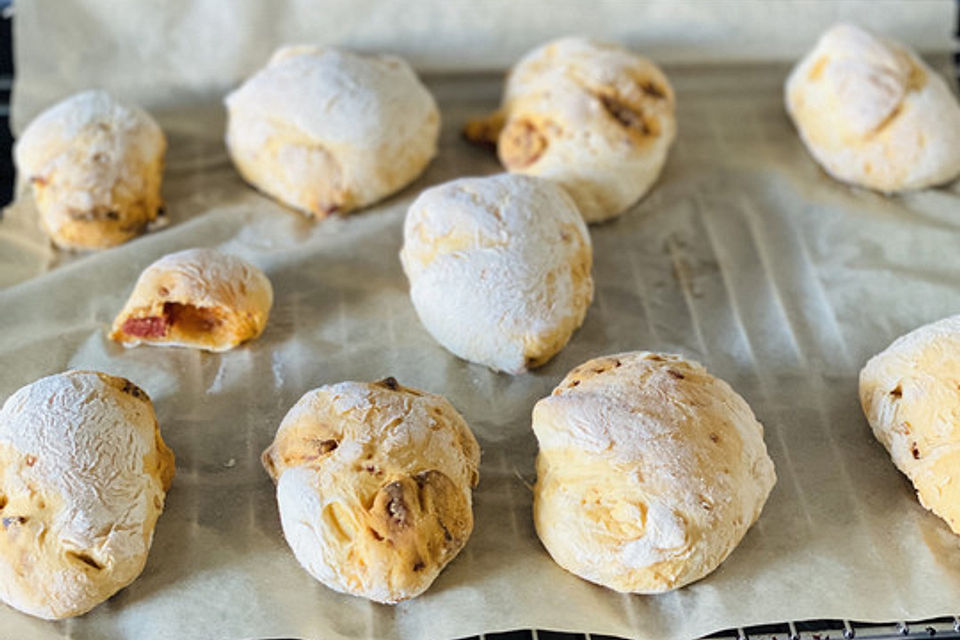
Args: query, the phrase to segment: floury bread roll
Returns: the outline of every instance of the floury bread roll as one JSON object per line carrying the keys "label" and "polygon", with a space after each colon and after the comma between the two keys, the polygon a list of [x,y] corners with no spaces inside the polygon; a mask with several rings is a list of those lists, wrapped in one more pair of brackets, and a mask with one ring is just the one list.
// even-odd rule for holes
{"label": "floury bread roll", "polygon": [[565,569],[585,579],[621,592],[656,593],[679,588],[712,572],[731,553],[758,516],[777,478],[763,440],[763,429],[745,401],[724,382],[708,374],[702,366],[673,355],[633,352],[593,359],[572,370],[547,398],[540,400],[533,409],[533,427],[540,449],[537,461],[538,477],[534,492],[534,521],[539,537],[555,561]]}
{"label": "floury bread roll", "polygon": [[573,37],[552,41],[530,52],[516,64],[508,76],[500,110],[489,118],[468,124],[465,134],[472,141],[495,143],[501,163],[509,171],[550,178],[563,186],[574,198],[585,220],[592,224],[618,215],[648,192],[659,175],[676,132],[674,92],[665,75],[652,62],[620,46]]}
{"label": "floury bread roll", "polygon": [[190,249],[164,256],[146,268],[139,278],[126,304],[114,321],[110,338],[129,347],[141,344],[194,347],[210,351],[224,351],[259,336],[265,328],[273,299],[272,286],[262,270],[238,257],[221,253],[213,249]]}
{"label": "floury bread roll", "polygon": [[400,257],[409,282],[412,301],[421,321],[434,338],[455,355],[500,371],[518,373],[545,363],[565,345],[582,322],[593,295],[591,243],[587,229],[571,198],[557,185],[544,179],[513,174],[504,174],[483,178],[462,178],[424,191],[409,208],[404,227],[404,242]]}
{"label": "floury bread roll", "polygon": [[235,166],[247,182],[281,202],[318,217],[352,210],[375,202],[396,191],[417,177],[435,154],[441,118],[433,98],[406,62],[394,56],[362,56],[330,47],[295,46],[278,49],[264,69],[260,70],[226,98],[228,117],[226,143]]}
{"label": "floury bread roll", "polygon": [[956,534],[960,533],[960,394],[960,316],[953,316],[917,329],[897,339],[885,350],[868,361],[860,374],[859,391],[861,405],[875,436],[888,450],[894,463],[912,482],[922,505],[943,519]]}
{"label": "floury bread roll", "polygon": [[311,575],[331,589],[385,603],[396,603],[422,594],[465,544],[473,529],[472,488],[478,484],[479,446],[463,418],[443,397],[404,387],[391,377],[376,383],[345,382],[322,387],[305,394],[283,419],[273,443],[263,454],[264,467],[277,485],[277,496],[283,532],[298,561]]}
{"label": "floury bread roll", "polygon": [[948,182],[960,175],[960,105],[942,78],[928,67],[913,51],[898,43],[880,38],[852,25],[840,24],[827,31],[808,55],[800,61],[787,79],[785,91],[786,107],[809,151],[828,173],[839,180],[885,192],[920,189]]}
{"label": "floury bread roll", "polygon": [[74,95],[44,112],[31,122],[16,144],[15,157],[19,174],[30,183],[42,226],[56,246],[66,249],[100,249],[123,243],[143,231],[162,209],[161,186],[166,140],[159,126],[146,112],[134,106],[120,103],[104,91],[88,91]]}
{"label": "floury bread roll", "polygon": [[40,379],[14,393],[0,409],[0,599],[23,612],[50,620],[83,614],[135,580],[143,568],[174,472],[174,456],[163,442],[149,396],[128,380],[92,371],[71,371]]}

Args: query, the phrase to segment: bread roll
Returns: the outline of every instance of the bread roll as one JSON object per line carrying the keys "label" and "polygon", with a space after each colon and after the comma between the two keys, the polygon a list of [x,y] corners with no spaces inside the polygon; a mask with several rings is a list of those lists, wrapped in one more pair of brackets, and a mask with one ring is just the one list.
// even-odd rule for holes
{"label": "bread roll", "polygon": [[97,90],[76,94],[45,111],[30,123],[14,147],[18,173],[30,183],[42,226],[56,246],[66,249],[100,249],[126,242],[141,232],[162,210],[161,186],[166,140],[159,126],[146,112],[135,106],[121,103],[105,92]]}
{"label": "bread roll", "polygon": [[942,78],[934,72],[910,49],[896,42],[878,37],[853,25],[839,24],[827,31],[814,48],[791,72],[785,87],[786,107],[804,143],[817,162],[835,179],[884,192],[893,192],[924,188],[944,183],[960,176],[960,105]]}
{"label": "bread roll", "polygon": [[491,177],[458,179],[424,191],[409,208],[404,227],[404,243],[400,256],[410,283],[411,299],[424,326],[439,343],[459,357],[510,373],[519,373],[547,362],[568,342],[573,332],[581,325],[593,295],[591,272],[592,252],[589,234],[573,202],[561,188],[544,179],[512,174],[503,174]]}
{"label": "bread roll", "polygon": [[277,485],[277,498],[284,535],[300,564],[319,581],[334,590],[392,604],[417,596],[428,588],[440,572],[463,548],[473,528],[471,489],[478,484],[479,445],[462,417],[443,397],[400,386],[392,377],[376,383],[343,382],[307,392],[283,419],[273,443],[263,454],[263,465]]}
{"label": "bread roll", "polygon": [[678,588],[710,574],[734,549],[757,518],[777,478],[763,440],[763,429],[746,402],[722,381],[712,376],[700,365],[677,356],[642,352],[632,352],[593,359],[572,370],[547,398],[540,400],[533,409],[533,428],[539,444],[533,516],[538,535],[556,563],[586,580],[623,592],[656,593]]}
{"label": "bread roll", "polygon": [[960,534],[960,396],[960,316],[952,316],[917,329],[897,339],[886,349],[868,361],[860,373],[859,394],[862,408],[875,436],[888,450],[894,463],[912,482],[922,505],[946,521],[954,533]]}
{"label": "bread roll", "polygon": [[58,619],[83,614],[135,580],[144,567],[158,516],[163,510],[165,495],[174,475],[174,456],[164,443],[148,394],[126,379],[90,371],[71,371],[40,379],[14,393],[0,409],[0,600],[23,612],[46,619]]}
{"label": "bread roll", "polygon": [[317,217],[346,212],[376,202],[405,186],[420,174],[435,154],[441,118],[433,98],[406,62],[394,56],[362,56],[333,48],[309,46],[279,48],[267,65],[226,98],[228,114],[226,145],[236,168],[247,182],[279,201]]}
{"label": "bread roll", "polygon": [[617,216],[648,192],[660,174],[676,132],[674,92],[665,75],[650,61],[619,46],[571,36],[544,44],[521,58],[508,75],[500,110],[490,117],[468,124],[465,134],[472,141],[495,143],[501,163],[508,171],[543,177],[556,181],[571,194],[588,224]]}
{"label": "bread roll", "polygon": [[273,298],[271,283],[260,269],[242,259],[210,249],[189,249],[164,256],[147,267],[139,278],[126,304],[114,321],[110,338],[130,347],[142,344],[192,347],[216,352],[228,350],[261,334],[266,325]]}

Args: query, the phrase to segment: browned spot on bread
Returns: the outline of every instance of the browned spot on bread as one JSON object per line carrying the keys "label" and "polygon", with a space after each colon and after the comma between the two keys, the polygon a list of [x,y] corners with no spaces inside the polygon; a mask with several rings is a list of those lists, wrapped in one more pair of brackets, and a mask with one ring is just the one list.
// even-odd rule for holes
{"label": "browned spot on bread", "polygon": [[917,443],[913,442],[910,449],[912,455],[915,460],[919,460],[921,456]]}
{"label": "browned spot on bread", "polygon": [[25,464],[29,467],[30,467],[34,466],[37,460],[37,457],[33,455],[27,455],[25,458]]}
{"label": "browned spot on bread", "polygon": [[821,56],[812,66],[808,74],[808,80],[813,81],[817,81],[822,74],[828,61],[825,56]]}
{"label": "browned spot on bread", "polygon": [[381,491],[387,497],[385,509],[392,523],[399,528],[403,528],[407,526],[411,523],[410,513],[407,504],[405,500],[403,487],[400,482],[392,482],[384,487]]}
{"label": "browned spot on bread", "polygon": [[907,82],[907,87],[909,91],[919,91],[927,84],[927,74],[921,67],[915,64],[912,64],[909,76]]}
{"label": "browned spot on bread", "polygon": [[149,398],[143,390],[129,380],[123,380],[122,392],[130,395],[140,400],[149,400]]}
{"label": "browned spot on bread", "polygon": [[374,497],[366,517],[366,525],[375,541],[386,543],[377,547],[377,553],[388,554],[383,560],[408,572],[411,566],[416,573],[430,567],[441,566],[463,545],[472,527],[472,514],[461,490],[444,474],[437,470],[427,470],[422,472],[397,478],[383,485]]}
{"label": "browned spot on bread", "polygon": [[312,442],[314,443],[319,454],[323,455],[332,451],[336,450],[339,444],[337,440],[331,439],[322,440],[314,439]]}
{"label": "browned spot on bread", "polygon": [[890,392],[890,395],[898,399],[902,397],[902,387],[903,386],[899,385],[897,387]]}
{"label": "browned spot on bread", "polygon": [[396,391],[400,386],[398,382],[394,377],[390,376],[376,383],[388,389]]}
{"label": "browned spot on bread", "polygon": [[498,155],[504,166],[511,170],[522,169],[535,163],[547,149],[548,143],[547,137],[534,123],[527,119],[517,119],[510,121],[500,134],[498,145]]}
{"label": "browned spot on bread", "polygon": [[676,379],[680,380],[685,379],[685,375],[680,372],[673,369],[668,369],[667,374]]}
{"label": "browned spot on bread", "polygon": [[656,119],[645,114],[639,105],[631,105],[613,96],[607,95],[599,95],[598,99],[608,115],[633,134],[633,138],[642,138],[659,135],[660,131],[659,123]]}
{"label": "browned spot on bread", "polygon": [[880,134],[892,124],[901,114],[903,110],[903,103],[901,102],[873,129],[868,133],[868,137],[872,137]]}
{"label": "browned spot on bread", "polygon": [[647,95],[655,99],[662,99],[666,97],[666,92],[659,86],[651,80],[647,80],[640,83],[639,85],[642,92]]}
{"label": "browned spot on bread", "polygon": [[719,443],[721,439],[718,433],[711,432],[709,435],[710,440],[715,443]]}
{"label": "browned spot on bread", "polygon": [[89,554],[85,552],[78,552],[70,550],[66,552],[67,557],[80,562],[98,571],[103,570],[104,566],[96,560]]}
{"label": "browned spot on bread", "polygon": [[487,117],[481,118],[468,121],[463,130],[463,135],[465,139],[472,143],[486,148],[491,151],[496,150],[499,136],[504,126],[505,118],[501,112],[497,112]]}

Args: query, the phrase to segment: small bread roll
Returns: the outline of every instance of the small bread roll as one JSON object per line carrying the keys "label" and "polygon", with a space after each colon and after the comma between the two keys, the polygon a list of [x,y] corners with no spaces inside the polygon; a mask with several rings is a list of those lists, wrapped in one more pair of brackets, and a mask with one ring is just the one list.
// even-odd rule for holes
{"label": "small bread roll", "polygon": [[346,382],[322,387],[306,393],[283,419],[273,443],[263,454],[263,465],[277,485],[277,497],[283,533],[300,564],[317,580],[337,591],[391,604],[415,597],[427,589],[442,570],[463,548],[473,529],[472,488],[478,484],[479,446],[463,418],[443,397],[400,386],[394,378],[374,383]]}
{"label": "small bread roll", "polygon": [[868,361],[860,373],[859,395],[862,408],[876,438],[886,447],[898,469],[912,481],[922,505],[946,521],[955,534],[960,534],[960,393],[960,314],[919,328],[897,339],[885,350]]}
{"label": "small bread roll", "polygon": [[700,365],[675,355],[632,352],[593,359],[572,370],[547,398],[541,399],[533,409],[533,429],[540,445],[534,494],[534,518],[537,534],[555,561],[563,568],[587,580],[621,592],[658,593],[676,589],[710,574],[734,549],[757,518],[777,478],[763,440],[763,428],[745,401],[724,382],[712,376]]}
{"label": "small bread roll", "polygon": [[406,62],[394,56],[362,56],[334,48],[309,46],[279,48],[267,65],[226,98],[228,117],[226,143],[236,168],[247,182],[279,201],[319,218],[375,203],[408,184],[422,172],[436,152],[441,117],[434,100]]}
{"label": "small bread roll", "polygon": [[786,107],[804,143],[817,162],[831,175],[838,180],[885,192],[919,189],[944,183],[960,176],[960,105],[942,78],[930,69],[913,51],[901,44],[875,36],[855,26],[840,24],[827,31],[810,53],[797,64],[787,80],[785,90]]}
{"label": "small bread roll", "polygon": [[138,107],[121,103],[105,92],[97,90],[76,94],[44,112],[31,122],[15,146],[16,165],[21,176],[30,183],[42,225],[54,244],[62,249],[100,249],[126,242],[143,231],[162,209],[161,186],[166,140],[160,128],[150,115]]}
{"label": "small bread roll", "polygon": [[545,44],[524,56],[508,74],[500,110],[487,119],[469,123],[465,132],[468,139],[495,144],[501,162],[508,171],[544,177],[558,182],[571,194],[588,224],[616,217],[647,193],[658,177],[676,133],[674,92],[665,75],[650,61],[620,46],[571,36]]}
{"label": "small bread roll", "polygon": [[114,321],[110,338],[131,347],[141,344],[190,347],[214,352],[225,351],[259,336],[265,328],[273,299],[273,292],[269,280],[259,268],[235,256],[204,248],[186,250],[164,256],[147,267],[140,276],[126,304]]}
{"label": "small bread roll", "polygon": [[594,292],[591,274],[592,250],[589,234],[572,200],[560,187],[546,180],[514,174],[503,174],[491,177],[458,179],[424,191],[408,210],[404,227],[404,243],[400,257],[411,287],[410,295],[421,321],[434,338],[455,355],[500,371],[516,374],[545,363],[562,349],[582,322]]}
{"label": "small bread roll", "polygon": [[156,524],[174,474],[174,456],[164,443],[148,394],[126,379],[90,371],[71,371],[39,379],[15,392],[0,409],[0,599],[12,607],[41,618],[58,619],[83,614],[135,580],[144,568]]}

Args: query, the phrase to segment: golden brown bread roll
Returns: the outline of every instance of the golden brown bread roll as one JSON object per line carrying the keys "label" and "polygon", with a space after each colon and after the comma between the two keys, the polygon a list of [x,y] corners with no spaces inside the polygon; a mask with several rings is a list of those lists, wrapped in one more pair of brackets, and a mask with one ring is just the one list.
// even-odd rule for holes
{"label": "golden brown bread roll", "polygon": [[443,397],[407,388],[390,378],[376,383],[342,382],[306,393],[283,419],[273,443],[263,454],[264,467],[277,485],[277,498],[284,535],[300,564],[315,578],[332,589],[384,603],[396,603],[424,592],[465,544],[473,528],[472,490],[478,482],[479,446],[463,418]]}
{"label": "golden brown bread roll", "polygon": [[406,185],[422,172],[436,152],[441,117],[433,98],[406,62],[394,56],[363,56],[335,48],[304,45],[281,47],[266,65],[226,98],[228,121],[226,143],[233,162],[246,181],[277,200],[317,217],[346,212],[376,202]]}
{"label": "golden brown bread roll", "polygon": [[886,192],[920,189],[950,181],[960,175],[960,104],[943,79],[910,49],[899,43],[876,36],[854,25],[838,24],[824,33],[812,51],[799,62],[789,76],[785,88],[786,107],[804,143],[819,164],[832,176],[843,181]]}
{"label": "golden brown bread roll", "polygon": [[776,479],[763,439],[763,429],[745,401],[724,382],[712,376],[700,365],[677,356],[644,352],[631,352],[593,359],[572,370],[547,398],[540,400],[533,409],[533,428],[540,447],[534,496],[534,524],[541,540],[558,565],[583,578],[621,592],[656,593],[675,589],[708,575],[734,550],[751,525],[756,521]]}
{"label": "golden brown bread roll", "polygon": [[886,349],[869,360],[860,373],[859,392],[861,405],[876,438],[886,447],[894,463],[912,482],[922,505],[946,521],[954,533],[960,534],[960,396],[960,316],[953,316],[921,327],[897,339]]}
{"label": "golden brown bread roll", "polygon": [[546,43],[525,55],[511,70],[507,79],[500,109],[490,117],[469,123],[464,131],[469,140],[495,145],[502,164],[509,171],[546,178],[557,182],[570,193],[588,224],[616,217],[645,194],[659,176],[676,133],[675,102],[673,89],[660,69],[650,61],[618,45],[571,36]]}
{"label": "golden brown bread roll", "polygon": [[157,520],[174,474],[174,456],[163,442],[148,394],[126,379],[90,371],[71,371],[40,379],[14,393],[0,409],[0,600],[20,610],[40,618],[56,619],[83,614],[135,580],[144,567]]}
{"label": "golden brown bread roll", "polygon": [[410,207],[405,222],[401,262],[410,281],[410,297],[424,326],[436,340],[455,355],[513,375],[544,364],[565,346],[581,323],[593,298],[592,247],[589,233],[572,200],[559,186],[545,179],[513,174],[502,174],[480,178],[462,178],[425,190]]}
{"label": "golden brown bread roll", "polygon": [[114,321],[110,338],[129,347],[141,344],[194,347],[210,351],[224,351],[259,336],[265,328],[273,298],[271,283],[259,268],[235,256],[224,254],[212,249],[190,249],[164,256],[147,267],[139,278],[129,299]]}
{"label": "golden brown bread roll", "polygon": [[15,150],[16,163],[21,176],[30,183],[42,225],[56,246],[67,249],[100,249],[126,242],[144,230],[162,209],[161,186],[166,140],[160,128],[149,114],[135,106],[120,103],[104,91],[88,91],[74,95],[44,112],[31,122],[18,141]]}

